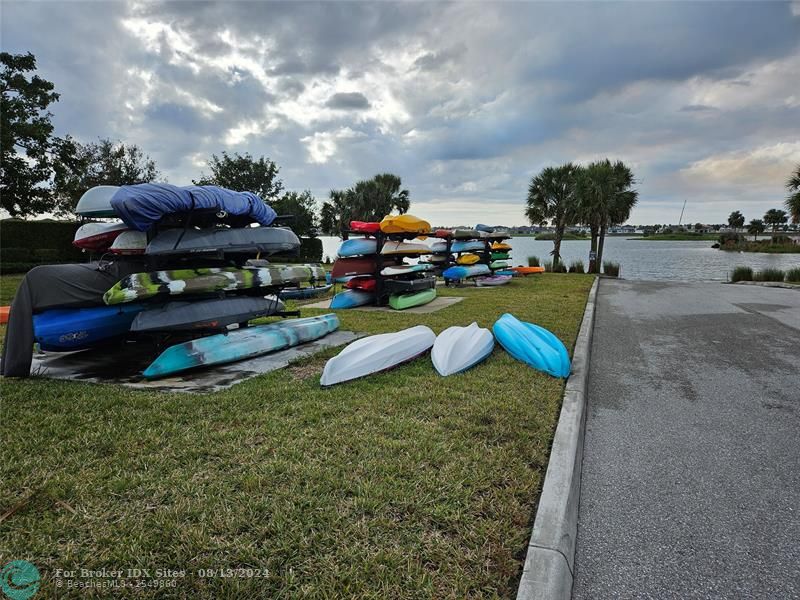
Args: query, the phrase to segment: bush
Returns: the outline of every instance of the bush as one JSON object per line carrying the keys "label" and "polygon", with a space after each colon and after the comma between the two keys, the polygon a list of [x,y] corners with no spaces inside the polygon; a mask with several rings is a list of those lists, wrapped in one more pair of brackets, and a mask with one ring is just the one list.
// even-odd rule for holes
{"label": "bush", "polygon": [[[559,262],[554,265],[552,261],[548,261],[543,264],[546,272],[559,273],[566,273],[567,269],[563,262]],[[538,265],[530,265],[533,266],[540,266]]]}
{"label": "bush", "polygon": [[32,259],[32,253],[29,248],[10,247],[0,250],[0,260],[9,263],[17,263],[30,262]]}
{"label": "bush", "polygon": [[43,264],[60,262],[64,254],[59,249],[47,248],[38,248],[31,251],[35,260]]}
{"label": "bush", "polygon": [[540,260],[538,256],[530,256],[527,258],[528,262],[528,266],[530,267],[534,267],[541,266],[540,264]]}
{"label": "bush", "polygon": [[620,264],[609,261],[603,261],[603,273],[610,276],[614,277],[618,277],[620,269]]}
{"label": "bush", "polygon": [[313,263],[320,263],[323,258],[323,250],[322,241],[318,238],[300,238],[301,244],[297,255],[274,255],[274,262],[304,263],[308,262]]}
{"label": "bush", "polygon": [[786,235],[773,235],[771,238],[771,243],[778,245],[793,244],[793,239]]}
{"label": "bush", "polygon": [[733,271],[730,278],[731,282],[746,281],[753,281],[753,272],[752,268],[744,266],[736,266]]}
{"label": "bush", "polygon": [[[86,262],[86,255],[72,245],[74,234],[80,224],[76,222],[44,220],[38,221],[28,221],[17,219],[4,219],[0,225],[2,232],[0,239],[0,246],[4,255],[6,251],[12,248],[25,248],[31,251],[42,249],[53,249],[58,251],[54,254],[47,254],[55,258],[47,258],[48,262]],[[37,258],[30,261],[30,257],[18,262],[39,262]],[[3,260],[12,261],[4,256]]]}
{"label": "bush", "polygon": [[718,240],[719,244],[723,246],[728,245],[734,245],[740,243],[743,239],[741,234],[733,232],[727,232],[720,234]]}
{"label": "bush", "polygon": [[800,267],[796,268],[792,268],[786,271],[785,282],[800,283]]}
{"label": "bush", "polygon": [[569,268],[569,273],[585,273],[585,270],[583,262],[579,260],[571,261]]}
{"label": "bush", "polygon": [[771,282],[784,282],[785,275],[783,271],[779,269],[774,269],[770,268],[759,272],[755,274],[754,280],[758,281]]}

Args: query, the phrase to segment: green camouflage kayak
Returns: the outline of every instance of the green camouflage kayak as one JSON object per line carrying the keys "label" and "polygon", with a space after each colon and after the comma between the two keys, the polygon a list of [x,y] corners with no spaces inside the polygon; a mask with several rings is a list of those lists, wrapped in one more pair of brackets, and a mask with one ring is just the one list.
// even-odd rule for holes
{"label": "green camouflage kayak", "polygon": [[146,299],[158,296],[170,296],[186,294],[200,294],[256,288],[276,287],[318,280],[325,280],[325,271],[320,265],[272,265],[260,267],[244,267],[183,269],[130,274],[121,280],[105,293],[103,299],[106,304],[111,305]]}

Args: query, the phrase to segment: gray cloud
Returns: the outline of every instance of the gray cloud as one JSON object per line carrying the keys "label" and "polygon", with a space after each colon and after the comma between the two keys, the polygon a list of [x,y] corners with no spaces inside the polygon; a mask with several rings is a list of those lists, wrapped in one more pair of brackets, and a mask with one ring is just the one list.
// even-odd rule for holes
{"label": "gray cloud", "polygon": [[362,94],[358,92],[353,92],[349,93],[335,93],[328,99],[325,105],[330,108],[344,110],[361,110],[369,108],[370,104],[367,98]]}

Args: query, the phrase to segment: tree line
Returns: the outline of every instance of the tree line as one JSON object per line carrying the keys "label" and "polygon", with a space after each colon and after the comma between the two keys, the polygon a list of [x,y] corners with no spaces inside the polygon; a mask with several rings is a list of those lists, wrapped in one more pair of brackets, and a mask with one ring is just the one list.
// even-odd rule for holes
{"label": "tree line", "polygon": [[[752,219],[747,225],[747,232],[756,237],[765,232],[768,226],[771,227],[772,232],[777,232],[780,227],[788,223],[790,216],[794,224],[800,222],[800,205],[790,214],[784,210],[775,208],[767,210],[762,219]],[[743,230],[746,220],[743,214],[738,210],[732,212],[728,218],[728,225],[735,231]],[[786,201],[786,206],[791,209],[792,196],[791,192],[789,197]],[[798,183],[800,183],[800,166],[798,166]],[[793,195],[800,199],[800,190]]]}
{"label": "tree line", "polygon": [[[105,139],[83,144],[69,136],[55,136],[49,106],[59,100],[60,95],[54,91],[54,84],[35,75],[36,61],[32,54],[15,55],[0,52],[0,89],[2,96],[0,131],[0,206],[13,217],[23,218],[47,213],[59,216],[71,215],[84,191],[98,185],[128,185],[165,180],[154,161],[137,146]],[[330,191],[330,198],[318,212],[317,200],[308,189],[300,192],[286,190],[276,163],[269,158],[222,151],[220,155],[213,154],[207,163],[210,172],[191,182],[196,185],[216,185],[238,191],[251,191],[269,203],[279,215],[293,215],[292,227],[300,236],[314,236],[320,231],[337,236],[351,219],[378,220],[393,210],[406,213],[410,205],[409,192],[403,188],[400,177],[390,174],[380,174],[369,180],[357,182],[352,188]]]}
{"label": "tree line", "polygon": [[610,227],[624,223],[628,218],[638,199],[638,193],[633,187],[635,180],[631,169],[621,161],[612,162],[606,159],[583,166],[570,163],[555,167],[546,167],[531,179],[528,190],[525,214],[532,225],[542,225],[551,224],[554,229],[553,268],[554,272],[562,264],[560,250],[565,230],[569,226],[580,224],[589,227],[591,235],[591,250],[589,264],[589,273],[597,273],[601,264],[606,233]]}

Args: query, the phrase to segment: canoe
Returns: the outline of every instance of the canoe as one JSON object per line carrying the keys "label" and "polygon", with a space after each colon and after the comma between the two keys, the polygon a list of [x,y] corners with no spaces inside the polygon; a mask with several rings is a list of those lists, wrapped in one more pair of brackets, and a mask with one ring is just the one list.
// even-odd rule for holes
{"label": "canoe", "polygon": [[10,314],[10,306],[0,306],[0,324],[6,324],[8,321]]}
{"label": "canoe", "polygon": [[300,240],[291,229],[278,227],[239,227],[241,228],[169,229],[159,232],[148,244],[145,253],[149,255],[204,254],[222,255],[232,253],[259,253],[268,255],[280,252],[291,252],[300,248]]}
{"label": "canoe", "polygon": [[434,236],[438,238],[448,238],[452,236],[452,231],[448,229],[438,229],[434,232]]}
{"label": "canoe", "polygon": [[458,257],[456,261],[458,265],[471,265],[476,263],[481,259],[478,255],[470,253],[466,253],[468,254],[463,254]]}
{"label": "canoe", "polygon": [[384,289],[391,294],[399,294],[422,291],[423,290],[432,289],[436,287],[436,281],[435,277],[425,277],[416,279],[386,279],[384,282]]}
{"label": "canoe", "polygon": [[491,249],[495,251],[508,251],[512,250],[512,248],[509,244],[500,242],[495,242],[491,244]]}
{"label": "canoe", "polygon": [[545,272],[545,268],[541,266],[531,267],[525,267],[519,266],[517,267],[512,267],[511,270],[519,274],[524,275],[539,273]]}
{"label": "canoe", "polygon": [[348,289],[334,295],[329,306],[332,309],[347,309],[370,304],[376,299],[373,293],[358,290]]}
{"label": "canoe", "polygon": [[319,383],[323,386],[329,386],[359,378],[390,369],[409,361],[426,352],[433,346],[436,336],[430,328],[419,325],[397,332],[370,336],[351,343],[336,356],[328,360]]}
{"label": "canoe", "polygon": [[373,293],[377,285],[377,281],[375,277],[371,276],[357,276],[345,283],[345,287],[349,289],[354,289]]}
{"label": "canoe", "polygon": [[174,345],[166,349],[145,370],[143,374],[148,379],[162,377],[190,369],[228,363],[255,357],[318,339],[338,329],[339,321],[335,314],[331,313],[320,316],[286,320],[270,324],[243,328]]}
{"label": "canoe", "polygon": [[494,260],[505,260],[509,259],[509,255],[508,252],[492,252],[491,255],[491,259]]}
{"label": "canoe", "polygon": [[133,303],[120,306],[107,306],[84,308],[66,308],[46,310],[33,316],[34,340],[39,343],[42,350],[61,352],[80,350],[121,337],[127,334],[136,315],[153,306],[139,303]]}
{"label": "canoe", "polygon": [[402,215],[386,215],[380,224],[381,231],[388,234],[395,233],[430,233],[431,228],[429,223],[412,215],[406,214]]}
{"label": "canoe", "polygon": [[490,270],[487,264],[477,264],[476,265],[466,266],[455,266],[447,268],[442,274],[443,278],[453,280],[458,280],[483,275],[490,275]]}
{"label": "canoe", "polygon": [[478,287],[483,287],[498,286],[503,285],[508,283],[512,280],[512,276],[506,275],[493,275],[495,276],[484,277],[480,277],[475,280]]}
{"label": "canoe", "polygon": [[335,281],[344,276],[365,275],[375,274],[376,270],[376,260],[372,257],[358,257],[356,258],[339,258],[334,263],[331,272],[331,276]]}
{"label": "canoe", "polygon": [[396,241],[387,241],[383,246],[380,253],[383,255],[416,255],[431,254],[432,250],[431,247],[425,244],[417,243],[411,243]]}
{"label": "canoe", "polygon": [[497,260],[499,261],[494,261],[490,263],[490,268],[493,270],[503,269],[507,269],[509,266],[508,262],[503,260]]}
{"label": "canoe", "polygon": [[161,307],[138,313],[131,324],[130,331],[140,333],[166,331],[222,330],[233,324],[245,323],[253,319],[269,316],[284,310],[284,302],[274,297],[269,298],[257,297],[234,297],[190,302],[170,302]]}
{"label": "canoe", "polygon": [[419,263],[415,265],[408,265],[404,264],[386,267],[381,271],[381,275],[390,277],[393,276],[402,275],[430,270],[434,268],[433,265],[426,263]]}
{"label": "canoe", "polygon": [[471,241],[456,241],[451,244],[451,252],[483,251],[486,247],[484,242],[475,240]]}
{"label": "canoe", "polygon": [[402,294],[392,294],[389,298],[389,305],[396,310],[402,310],[426,304],[434,300],[437,294],[435,287],[417,292]]}
{"label": "canoe", "polygon": [[237,268],[233,267],[186,269],[136,273],[126,276],[104,294],[103,299],[107,305],[111,305],[147,299],[152,297],[197,294],[205,294],[222,291],[231,291],[258,288],[281,287],[312,281],[321,281],[325,276],[324,269],[317,265],[272,265],[262,268],[251,267]]}
{"label": "canoe", "polygon": [[325,285],[302,287],[294,287],[284,288],[278,293],[278,297],[282,299],[303,299],[312,298],[323,294],[331,290],[333,286],[329,283],[323,284]]}
{"label": "canoe", "polygon": [[84,224],[76,230],[72,244],[78,248],[96,252],[101,252],[107,250],[118,236],[128,230],[128,226],[120,221],[111,223],[101,222],[92,222]]}
{"label": "canoe", "polygon": [[132,230],[128,230],[121,233],[114,241],[109,248],[109,252],[120,255],[137,255],[144,254],[147,244],[146,233]]}
{"label": "canoe", "polygon": [[381,224],[377,222],[350,221],[350,230],[367,233],[376,233],[381,230]]}
{"label": "canoe", "polygon": [[452,235],[454,239],[462,240],[475,239],[480,237],[480,233],[474,229],[462,229],[454,229]]}
{"label": "canoe", "polygon": [[516,359],[558,378],[568,378],[570,371],[570,360],[564,344],[551,332],[535,324],[520,321],[511,314],[505,313],[495,323],[492,329],[497,341]]}
{"label": "canoe", "polygon": [[377,240],[370,238],[353,238],[342,242],[338,250],[338,257],[347,257],[367,255],[374,255],[377,251]]}
{"label": "canoe", "polygon": [[494,337],[488,329],[480,327],[474,322],[467,327],[453,326],[446,329],[437,336],[431,352],[431,356],[434,367],[440,375],[447,376],[465,371],[486,359],[491,353],[494,347]]}
{"label": "canoe", "polygon": [[490,233],[494,232],[494,227],[482,224],[477,224],[474,229],[480,232]]}
{"label": "canoe", "polygon": [[111,205],[111,199],[120,188],[116,186],[102,185],[93,187],[85,192],[78,201],[75,211],[78,215],[85,217],[104,218],[113,217],[117,216]]}

